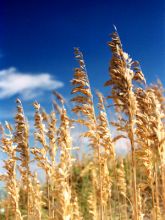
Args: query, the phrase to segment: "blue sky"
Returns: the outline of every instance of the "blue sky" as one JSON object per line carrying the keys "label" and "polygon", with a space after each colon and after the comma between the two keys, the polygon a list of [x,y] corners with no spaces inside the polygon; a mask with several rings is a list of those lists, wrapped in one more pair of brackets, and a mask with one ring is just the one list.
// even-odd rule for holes
{"label": "blue sky", "polygon": [[164,0],[114,1],[100,1],[94,0],[85,1],[29,0],[18,0],[14,1],[10,0],[1,0],[0,3],[0,104],[0,121],[9,120],[15,110],[15,101],[16,97],[21,98],[28,117],[31,118],[33,109],[32,104],[33,100],[38,100],[46,109],[51,110],[51,90],[56,87],[68,100],[70,97],[70,81],[72,78],[74,68],[77,64],[74,59],[73,52],[73,47],[79,47],[83,51],[92,87],[107,92],[103,87],[104,82],[108,79],[108,67],[111,54],[107,44],[110,39],[109,35],[113,30],[113,23],[117,26],[125,51],[129,53],[134,60],[139,60],[148,83],[155,82],[158,76],[165,86],[165,77],[164,73],[165,67],[165,4]]}

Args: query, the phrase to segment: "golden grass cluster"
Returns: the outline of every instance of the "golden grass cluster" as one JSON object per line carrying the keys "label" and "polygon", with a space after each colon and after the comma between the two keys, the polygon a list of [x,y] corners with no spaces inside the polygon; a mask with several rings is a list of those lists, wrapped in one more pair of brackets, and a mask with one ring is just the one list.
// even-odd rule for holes
{"label": "golden grass cluster", "polygon": [[[73,96],[70,101],[75,118],[69,118],[65,105],[65,100],[60,94],[54,91],[53,111],[49,114],[42,109],[39,103],[34,102],[34,145],[31,147],[31,138],[29,124],[26,118],[21,101],[17,99],[17,112],[15,118],[15,127],[7,122],[1,126],[1,150],[6,155],[3,161],[5,173],[0,175],[0,181],[4,182],[5,195],[0,201],[0,219],[13,220],[85,220],[140,220],[144,219],[158,220],[165,219],[165,122],[165,104],[163,94],[164,90],[160,82],[154,85],[147,86],[143,73],[138,62],[131,59],[128,54],[124,52],[118,33],[115,31],[109,44],[112,54],[109,69],[109,80],[104,84],[109,87],[109,95],[106,99],[100,91],[92,92],[83,56],[79,49],[75,48],[75,57],[79,65],[75,69],[73,78],[71,82],[73,87],[71,92]],[[75,127],[85,126],[85,130],[80,137],[89,140],[90,155],[87,149],[80,159],[75,155],[80,154],[80,147],[73,144],[71,132]],[[120,157],[115,152],[116,143],[120,143],[121,147],[127,143],[128,151],[127,155]],[[107,105],[111,106],[113,114],[116,118],[110,122],[107,112]],[[39,181],[37,172],[33,172],[33,166],[38,167],[40,175],[45,176],[45,181]],[[94,102],[94,95],[99,103]],[[115,136],[111,134],[115,128]]]}

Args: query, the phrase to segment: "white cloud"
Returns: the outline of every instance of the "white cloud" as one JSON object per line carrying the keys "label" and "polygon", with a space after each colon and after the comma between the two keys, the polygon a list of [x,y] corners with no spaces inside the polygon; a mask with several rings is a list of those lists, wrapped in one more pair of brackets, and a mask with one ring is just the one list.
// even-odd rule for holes
{"label": "white cloud", "polygon": [[79,147],[80,151],[80,152],[84,152],[88,150],[89,140],[90,139],[81,136],[86,130],[86,128],[80,125],[76,124],[74,124],[74,128],[72,129],[71,130],[72,143],[74,147]]}
{"label": "white cloud", "polygon": [[130,143],[128,139],[126,138],[122,138],[118,140],[115,144],[115,150],[117,155],[125,155],[129,152],[130,148]]}
{"label": "white cloud", "polygon": [[[84,125],[84,127],[80,125],[76,124],[75,124],[73,129],[71,131],[72,142],[74,147],[79,147],[79,151],[76,152],[79,152],[81,156],[82,155],[85,153],[89,153],[91,149],[91,147],[89,147],[89,139],[87,138],[81,137],[82,133],[84,133],[86,130]],[[114,145],[116,154],[119,155],[126,155],[130,150],[130,143],[128,138],[122,138],[118,140],[117,140]],[[111,133],[113,133],[112,137],[116,137],[114,136],[121,134],[125,135],[122,133],[117,133],[116,129],[112,126],[110,127]]]}
{"label": "white cloud", "polygon": [[42,73],[38,74],[26,73],[19,72],[16,68],[12,67],[13,68],[3,69],[5,70],[0,70],[0,99],[8,98],[13,96],[16,95],[21,95],[23,99],[31,99],[42,94],[44,92],[42,91],[47,91],[58,88],[63,87],[63,82],[56,80],[48,73]]}

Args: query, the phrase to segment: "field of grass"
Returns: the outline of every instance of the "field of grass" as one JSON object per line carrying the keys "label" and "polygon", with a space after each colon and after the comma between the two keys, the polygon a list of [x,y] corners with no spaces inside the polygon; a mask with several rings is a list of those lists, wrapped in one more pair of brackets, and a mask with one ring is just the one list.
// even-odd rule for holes
{"label": "field of grass", "polygon": [[[61,94],[54,91],[54,111],[49,114],[45,112],[38,102],[34,102],[34,132],[35,146],[30,146],[30,138],[29,125],[21,101],[17,100],[17,113],[15,117],[15,125],[10,125],[7,121],[0,129],[0,147],[5,155],[4,164],[5,174],[0,174],[0,179],[4,184],[4,195],[0,201],[0,219],[13,220],[83,220],[138,220],[149,219],[156,220],[165,219],[165,120],[165,113],[164,90],[160,81],[150,86],[147,83],[138,62],[131,59],[128,54],[124,52],[117,32],[113,32],[109,46],[112,52],[112,56],[109,67],[109,78],[105,84],[109,89],[109,97],[104,97],[100,91],[92,92],[82,53],[76,47],[75,56],[79,66],[75,69],[72,81],[72,97],[70,101],[75,118],[70,118],[65,106],[65,101]],[[78,158],[79,146],[74,146],[70,130],[76,125],[84,127],[85,131],[81,134],[82,138],[88,139],[90,151]],[[128,143],[128,154],[119,157],[115,151],[115,147],[119,140],[121,145]],[[39,182],[37,174],[31,170],[33,162],[41,169],[45,178],[45,182]],[[112,108],[116,117],[113,121],[109,121],[109,116],[106,111],[108,107]],[[116,130],[116,136],[112,136],[111,129]],[[93,102],[93,97],[97,97],[98,103]]]}

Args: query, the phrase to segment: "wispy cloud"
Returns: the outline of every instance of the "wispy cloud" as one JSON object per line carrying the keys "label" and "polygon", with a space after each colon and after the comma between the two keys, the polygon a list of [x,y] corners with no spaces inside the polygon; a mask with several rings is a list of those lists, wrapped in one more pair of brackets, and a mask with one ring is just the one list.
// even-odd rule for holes
{"label": "wispy cloud", "polygon": [[64,86],[63,82],[57,80],[53,78],[51,74],[47,73],[42,73],[36,74],[19,72],[16,68],[12,67],[11,68],[0,70],[0,99],[8,98],[13,96],[16,95],[21,95],[23,99],[31,99],[42,94],[43,94],[44,91],[48,91],[53,89],[57,89]]}
{"label": "wispy cloud", "polygon": [[82,137],[81,135],[86,131],[85,127],[80,126],[82,125],[77,125],[75,124],[73,129],[71,129],[71,131],[72,143],[74,147],[79,147],[79,148],[82,154],[83,153],[85,152],[90,149],[88,149],[89,143],[89,139],[87,138]]}
{"label": "wispy cloud", "polygon": [[125,155],[129,152],[130,148],[130,144],[128,139],[126,138],[122,138],[118,140],[115,145],[115,150],[118,156],[119,155]]}

